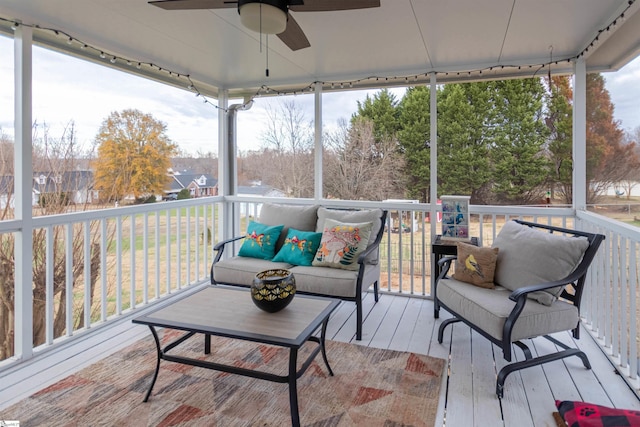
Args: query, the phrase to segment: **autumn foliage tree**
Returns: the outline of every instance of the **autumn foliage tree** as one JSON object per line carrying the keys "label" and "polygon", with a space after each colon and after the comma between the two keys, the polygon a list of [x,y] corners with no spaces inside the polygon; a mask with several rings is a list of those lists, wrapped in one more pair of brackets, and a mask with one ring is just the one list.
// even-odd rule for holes
{"label": "autumn foliage tree", "polygon": [[172,158],[177,152],[177,146],[173,144],[166,134],[166,125],[149,115],[134,109],[128,109],[121,112],[114,112],[103,122],[95,139],[98,154],[93,166],[95,173],[95,185],[104,200],[120,200],[130,195],[138,199],[163,192],[170,179],[167,173]]}
{"label": "autumn foliage tree", "polygon": [[605,86],[605,78],[599,73],[587,74],[587,94],[586,99],[587,121],[586,137],[587,145],[587,203],[594,203],[599,195],[603,194],[607,188],[623,179],[626,169],[625,164],[634,159],[633,146],[622,144],[624,134],[618,122],[614,118],[614,106],[610,99],[610,95]]}

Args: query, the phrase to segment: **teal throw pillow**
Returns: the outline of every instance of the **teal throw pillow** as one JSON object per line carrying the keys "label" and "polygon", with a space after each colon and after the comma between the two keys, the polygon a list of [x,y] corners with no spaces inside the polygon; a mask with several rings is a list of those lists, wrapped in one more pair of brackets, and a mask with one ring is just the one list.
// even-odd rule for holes
{"label": "teal throw pillow", "polygon": [[289,229],[283,245],[272,261],[277,262],[286,262],[293,265],[307,266],[311,266],[313,259],[320,244],[322,236],[322,232],[314,232],[302,231],[291,228]]}
{"label": "teal throw pillow", "polygon": [[271,260],[275,253],[276,243],[284,225],[269,226],[256,222],[251,221],[247,228],[247,233],[238,255],[245,257],[257,258]]}

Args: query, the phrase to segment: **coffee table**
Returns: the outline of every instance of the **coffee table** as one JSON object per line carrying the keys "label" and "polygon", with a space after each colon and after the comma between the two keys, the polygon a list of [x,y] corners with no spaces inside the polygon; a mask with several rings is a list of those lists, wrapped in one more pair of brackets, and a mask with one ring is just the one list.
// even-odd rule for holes
{"label": "coffee table", "polygon": [[[287,307],[276,313],[267,313],[257,308],[251,300],[250,294],[247,290],[215,286],[211,286],[192,294],[181,298],[165,306],[133,319],[133,323],[148,325],[156,343],[157,359],[155,372],[144,401],[147,402],[157,379],[161,360],[179,363],[281,383],[288,383],[292,425],[300,426],[297,390],[297,379],[305,372],[320,351],[329,374],[334,376],[326,356],[325,335],[329,316],[339,304],[339,300],[322,297],[297,295]],[[173,349],[195,334],[204,334],[204,354],[211,354],[211,336],[218,336],[289,348],[289,366],[287,375],[280,375],[207,361],[167,354]],[[162,347],[156,329],[157,327],[184,330],[185,334]],[[297,365],[298,350],[308,341],[317,342],[316,346],[298,370]],[[312,335],[319,329],[321,330],[320,337]]]}

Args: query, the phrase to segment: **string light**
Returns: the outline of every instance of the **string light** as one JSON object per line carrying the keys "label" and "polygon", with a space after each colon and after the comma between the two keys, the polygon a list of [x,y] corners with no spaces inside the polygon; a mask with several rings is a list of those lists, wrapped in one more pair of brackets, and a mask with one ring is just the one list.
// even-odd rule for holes
{"label": "string light", "polygon": [[[450,72],[432,70],[428,72],[401,76],[371,76],[355,80],[336,82],[315,81],[302,89],[285,91],[281,91],[264,85],[246,101],[250,102],[263,94],[290,95],[304,94],[307,90],[312,94],[317,84],[334,89],[338,86],[343,90],[346,84],[349,88],[373,82],[379,82],[382,78],[386,82],[392,82],[408,84],[410,79],[419,82],[421,76],[426,80],[431,73],[449,76]],[[626,8],[608,25],[599,30],[596,35],[586,46],[583,50],[576,55],[541,64],[521,64],[517,65],[497,64],[480,69],[470,70],[461,70],[456,72],[456,77],[465,72],[468,76],[482,76],[484,71],[493,71],[499,67],[501,71],[508,69],[522,70],[522,66],[531,69],[537,67],[533,74],[534,78],[538,71],[546,66],[557,65],[562,62],[570,63],[574,60],[583,57],[600,42],[600,35],[611,30],[625,20],[627,12],[637,0],[628,0]],[[202,96],[205,104],[209,104],[218,109],[223,109],[208,100],[198,89],[188,74],[182,74],[162,67],[153,63],[145,63],[136,61],[116,55],[109,54],[111,57],[110,62],[114,64],[119,60],[129,66],[135,66],[139,71],[143,66],[156,69],[160,72],[166,72],[169,77],[180,79],[185,78],[188,82],[187,89],[194,92],[196,97]],[[8,22],[15,32],[20,25],[52,32],[57,36],[62,35],[67,38],[67,44],[71,45],[75,42],[80,45],[80,49],[92,51],[102,59],[107,58],[107,53],[88,44],[60,30],[16,22],[0,17],[0,21]]]}

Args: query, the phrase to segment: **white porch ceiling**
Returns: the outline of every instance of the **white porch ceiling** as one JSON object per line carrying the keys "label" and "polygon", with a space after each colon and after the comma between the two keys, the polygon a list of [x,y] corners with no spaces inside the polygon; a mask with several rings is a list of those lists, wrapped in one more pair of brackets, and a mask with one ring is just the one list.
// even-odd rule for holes
{"label": "white porch ceiling", "polygon": [[[0,29],[10,33],[11,21],[58,30],[63,33],[34,29],[34,37],[37,42],[99,62],[184,87],[188,85],[183,75],[189,75],[201,93],[214,96],[224,88],[233,96],[252,95],[263,85],[279,91],[299,90],[316,81],[324,82],[327,89],[351,82],[356,87],[428,82],[427,73],[436,71],[439,81],[471,80],[532,75],[548,71],[540,65],[551,62],[554,73],[570,72],[573,66],[568,62],[584,52],[588,71],[606,71],[618,69],[640,54],[640,2],[621,0],[382,0],[380,8],[334,12],[292,13],[312,44],[310,48],[291,52],[276,36],[269,36],[268,45],[260,48],[260,35],[241,26],[236,9],[168,11],[149,5],[146,0],[1,0],[0,8]],[[99,50],[82,49],[80,41]],[[265,76],[267,50],[270,77]],[[98,58],[100,49],[107,54],[107,59]],[[108,60],[114,56],[118,58],[114,65]]]}

